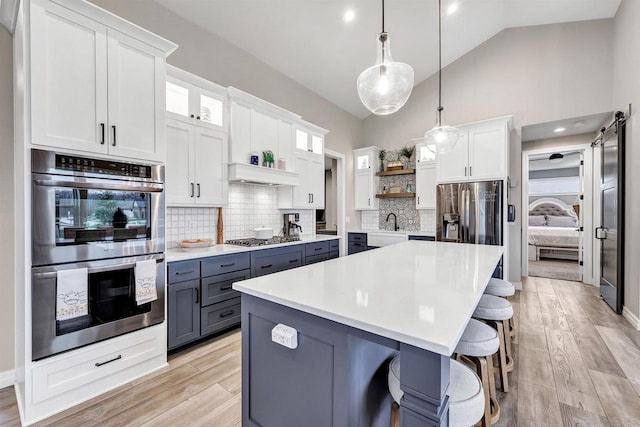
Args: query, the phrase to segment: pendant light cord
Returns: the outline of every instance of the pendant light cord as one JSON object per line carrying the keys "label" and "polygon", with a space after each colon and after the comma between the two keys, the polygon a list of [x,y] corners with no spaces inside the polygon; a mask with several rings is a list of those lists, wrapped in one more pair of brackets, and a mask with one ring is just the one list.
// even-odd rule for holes
{"label": "pendant light cord", "polygon": [[386,32],[385,31],[385,4],[384,0],[382,0],[382,33]]}
{"label": "pendant light cord", "polygon": [[442,73],[442,40],[441,17],[441,0],[439,0],[438,13],[438,32],[439,48],[438,46],[439,52],[439,73],[438,77],[439,81],[438,90],[439,95],[438,118],[438,126],[441,126],[442,121],[441,120],[441,116],[443,108],[442,105],[442,81],[441,77]]}

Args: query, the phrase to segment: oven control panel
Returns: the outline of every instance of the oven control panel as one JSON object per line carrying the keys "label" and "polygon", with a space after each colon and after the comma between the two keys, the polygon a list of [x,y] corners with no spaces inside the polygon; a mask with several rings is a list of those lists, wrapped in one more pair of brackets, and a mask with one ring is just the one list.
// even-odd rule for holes
{"label": "oven control panel", "polygon": [[68,171],[110,175],[141,178],[151,178],[151,166],[105,160],[95,159],[60,154],[56,154],[55,167],[57,169]]}

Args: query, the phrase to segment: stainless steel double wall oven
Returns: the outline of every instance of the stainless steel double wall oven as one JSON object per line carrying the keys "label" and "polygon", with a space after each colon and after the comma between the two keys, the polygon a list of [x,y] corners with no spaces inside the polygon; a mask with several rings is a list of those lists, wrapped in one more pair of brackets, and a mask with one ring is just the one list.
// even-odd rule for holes
{"label": "stainless steel double wall oven", "polygon": [[[33,360],[39,359],[163,322],[164,316],[165,271],[164,202],[164,167],[89,158],[32,149],[32,348]],[[87,296],[88,314],[64,320],[56,320],[58,272],[87,267]],[[136,301],[135,268],[137,261],[156,260],[156,280],[157,300],[138,305]]]}

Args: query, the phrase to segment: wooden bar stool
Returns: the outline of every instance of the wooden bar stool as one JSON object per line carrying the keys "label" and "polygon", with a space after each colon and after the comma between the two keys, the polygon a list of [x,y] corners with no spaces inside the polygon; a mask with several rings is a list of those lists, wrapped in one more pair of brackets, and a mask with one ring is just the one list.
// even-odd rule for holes
{"label": "wooden bar stool", "polygon": [[[506,298],[515,295],[515,286],[510,282],[502,279],[496,278],[491,278],[488,283],[484,293],[490,295]],[[509,326],[510,336],[515,339],[516,332],[513,323],[513,316],[509,322]]]}
{"label": "wooden bar stool", "polygon": [[[450,382],[448,391],[449,399],[449,427],[467,427],[475,425],[483,416],[485,403],[482,384],[475,372],[463,364],[455,360],[451,360],[450,371]],[[404,393],[400,388],[400,359],[398,355],[389,363],[388,386],[393,400],[390,423],[390,427],[399,427],[399,403]]]}
{"label": "wooden bar stool", "polygon": [[464,332],[455,350],[457,355],[457,359],[475,365],[477,373],[481,379],[484,392],[485,404],[484,415],[482,421],[482,427],[488,427],[498,421],[500,414],[500,408],[497,399],[494,374],[495,370],[493,364],[493,355],[497,353],[499,349],[500,342],[497,331],[490,326],[475,319],[471,319]]}
{"label": "wooden bar stool", "polygon": [[513,316],[513,309],[510,302],[503,298],[485,294],[481,296],[480,300],[474,312],[473,317],[494,324],[497,331],[500,342],[499,351],[499,367],[502,389],[504,392],[508,392],[508,378],[507,374],[513,370],[513,360],[511,352],[511,342],[508,322]]}

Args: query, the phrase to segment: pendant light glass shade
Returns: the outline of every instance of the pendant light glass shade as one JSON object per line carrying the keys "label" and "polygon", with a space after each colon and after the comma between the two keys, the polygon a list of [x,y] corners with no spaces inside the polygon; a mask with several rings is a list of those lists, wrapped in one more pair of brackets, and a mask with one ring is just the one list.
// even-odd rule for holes
{"label": "pendant light glass shade", "polygon": [[434,128],[424,134],[426,145],[429,150],[435,153],[442,154],[446,153],[452,150],[463,134],[460,130],[454,127],[442,123],[442,113],[444,109],[442,105],[442,81],[441,77],[442,73],[442,25],[441,6],[442,0],[439,0],[438,15],[439,66],[438,79],[438,98],[439,105],[437,109],[437,122]]}
{"label": "pendant light glass shade", "polygon": [[388,34],[384,32],[378,35],[377,57],[376,64],[364,70],[357,79],[357,90],[361,101],[368,110],[377,115],[387,115],[398,111],[407,101],[411,93],[414,82],[414,72],[412,67],[407,64],[393,61],[390,52],[390,43]]}
{"label": "pendant light glass shade", "polygon": [[462,136],[462,132],[458,129],[454,127],[446,125],[436,125],[434,128],[424,134],[424,140],[427,148],[434,153],[441,154],[451,151]]}

